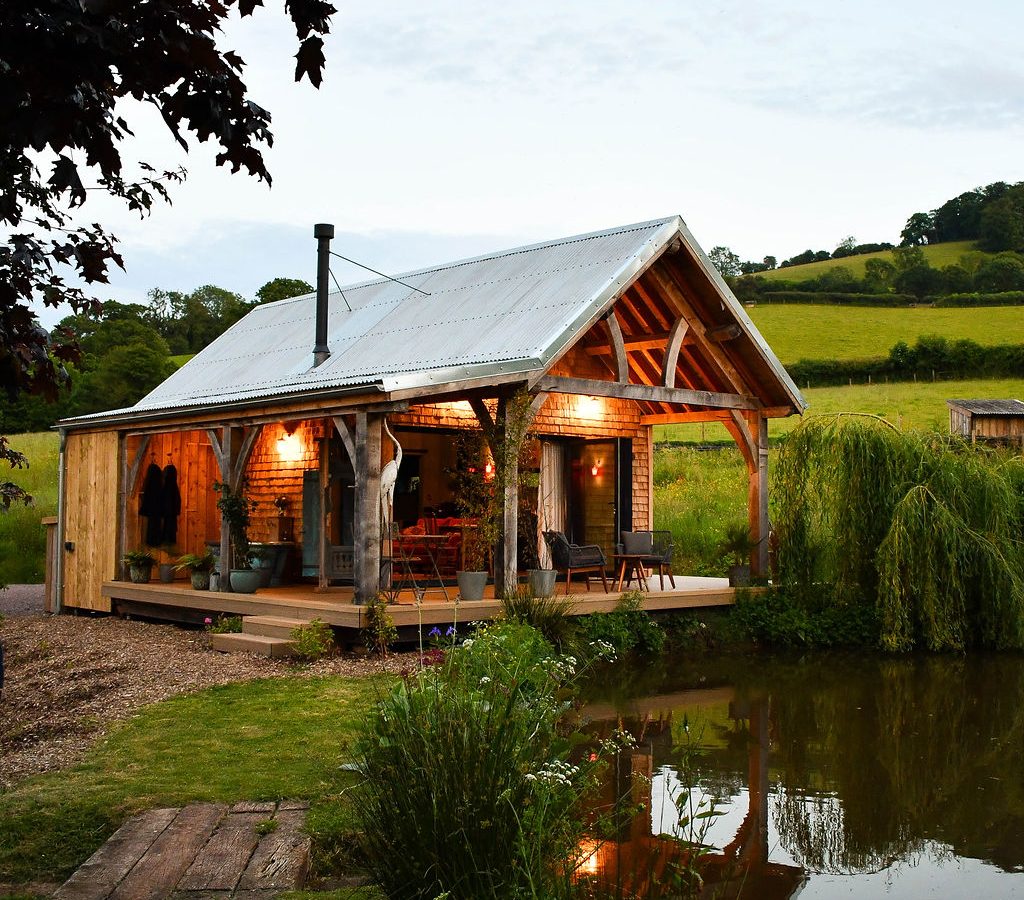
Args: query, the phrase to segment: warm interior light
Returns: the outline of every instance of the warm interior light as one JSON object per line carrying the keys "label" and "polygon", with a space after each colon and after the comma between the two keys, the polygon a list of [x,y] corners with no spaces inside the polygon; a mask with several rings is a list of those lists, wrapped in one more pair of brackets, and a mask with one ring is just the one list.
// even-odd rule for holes
{"label": "warm interior light", "polygon": [[580,843],[580,862],[577,869],[577,874],[588,875],[596,875],[600,870],[600,862],[599,858],[600,844],[594,840],[585,840]]}
{"label": "warm interior light", "polygon": [[279,458],[283,461],[294,462],[301,460],[303,455],[303,446],[302,441],[297,433],[283,433],[276,443],[276,447]]}
{"label": "warm interior light", "polygon": [[597,460],[591,467],[591,476],[596,477],[600,474],[601,468],[601,460]]}
{"label": "warm interior light", "polygon": [[484,473],[487,480],[493,479],[494,475],[494,466],[491,461],[487,461],[484,468]]}
{"label": "warm interior light", "polygon": [[577,412],[582,418],[591,419],[599,419],[603,418],[604,407],[601,399],[595,396],[579,396],[577,399]]}

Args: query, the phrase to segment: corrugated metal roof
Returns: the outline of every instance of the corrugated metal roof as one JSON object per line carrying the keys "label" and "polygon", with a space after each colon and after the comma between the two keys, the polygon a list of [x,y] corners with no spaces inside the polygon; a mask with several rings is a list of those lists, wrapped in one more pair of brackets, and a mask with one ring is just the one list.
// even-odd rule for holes
{"label": "corrugated metal roof", "polygon": [[1024,402],[1014,399],[947,399],[947,404],[964,410],[977,415],[1012,416],[1024,416]]}
{"label": "corrugated metal roof", "polygon": [[329,294],[328,340],[331,355],[320,367],[313,368],[315,297],[314,293],[255,308],[129,410],[97,414],[96,418],[213,406],[352,387],[387,392],[426,389],[469,378],[541,374],[557,353],[570,344],[669,242],[680,237],[697,257],[729,307],[799,406],[804,404],[800,393],[678,216],[528,246],[397,275],[430,296],[385,279],[356,283]]}

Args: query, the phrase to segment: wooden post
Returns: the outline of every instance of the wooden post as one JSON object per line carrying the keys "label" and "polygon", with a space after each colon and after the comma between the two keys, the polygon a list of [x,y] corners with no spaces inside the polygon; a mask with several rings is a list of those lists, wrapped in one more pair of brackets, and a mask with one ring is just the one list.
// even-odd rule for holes
{"label": "wooden post", "polygon": [[[220,548],[220,576],[218,586],[219,592],[230,592],[231,547],[230,538],[230,527],[227,517],[222,512],[221,521]],[[231,479],[232,432],[231,426],[223,426],[220,447],[220,455],[215,451],[221,474],[221,481],[230,487]]]}
{"label": "wooden post", "polygon": [[762,415],[754,415],[748,417],[748,426],[755,454],[748,465],[749,480],[748,509],[751,534],[757,545],[751,560],[752,573],[757,576],[768,576],[768,548],[769,529],[768,506],[768,441],[767,418]]}
{"label": "wooden post", "polygon": [[329,585],[328,560],[328,551],[330,540],[331,511],[330,506],[329,437],[330,431],[325,429],[325,435],[319,442],[319,473],[318,488],[320,499],[320,520],[318,550],[318,591],[326,591]]}
{"label": "wooden post", "polygon": [[355,491],[354,576],[356,603],[365,603],[377,596],[380,589],[381,502],[380,497],[381,453],[381,430],[382,414],[359,412],[356,416],[355,448],[356,452]]}
{"label": "wooden post", "polygon": [[504,458],[500,461],[504,479],[502,503],[502,525],[503,539],[501,545],[501,572],[499,584],[499,571],[497,567],[495,573],[496,580],[495,593],[498,598],[516,591],[518,584],[518,524],[519,448],[518,443],[510,440],[510,435],[515,435],[517,424],[512,420],[515,406],[502,397],[498,405],[498,414],[500,437],[499,447],[495,448]]}

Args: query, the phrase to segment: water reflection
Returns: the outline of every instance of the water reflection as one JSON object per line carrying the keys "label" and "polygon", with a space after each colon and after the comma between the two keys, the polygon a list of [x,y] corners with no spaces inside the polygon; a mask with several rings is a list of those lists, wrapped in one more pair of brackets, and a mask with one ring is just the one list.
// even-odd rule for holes
{"label": "water reflection", "polygon": [[[654,669],[620,669],[594,687],[585,711],[596,737],[622,726],[639,742],[635,751],[623,755],[605,790],[605,803],[632,791],[636,815],[619,824],[611,841],[596,848],[589,865],[619,882],[630,879],[637,891],[663,868],[677,845],[661,836],[679,834],[675,800],[718,802],[722,814],[714,818],[703,840],[714,848],[700,863],[714,896],[789,897],[803,886],[802,897],[903,896],[1024,897],[1024,658],[1013,656],[903,659],[831,656],[706,659]],[[698,733],[701,754],[680,774],[680,750]]]}

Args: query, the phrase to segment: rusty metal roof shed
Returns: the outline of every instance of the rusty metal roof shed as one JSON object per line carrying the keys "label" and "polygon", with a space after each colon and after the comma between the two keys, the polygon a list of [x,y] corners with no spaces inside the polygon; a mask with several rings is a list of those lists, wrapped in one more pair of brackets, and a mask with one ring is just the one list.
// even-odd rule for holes
{"label": "rusty metal roof shed", "polygon": [[1011,417],[1024,416],[1024,402],[1016,399],[951,399],[946,401],[950,407],[958,408],[975,415],[1001,417]]}
{"label": "rusty metal roof shed", "polygon": [[446,385],[472,378],[527,378],[542,371],[583,332],[659,254],[675,241],[684,245],[720,298],[722,306],[739,325],[796,410],[807,407],[799,391],[681,219],[675,216],[493,253],[396,276],[419,290],[383,278],[350,285],[330,294],[328,336],[331,356],[317,368],[313,366],[315,299],[314,293],[257,307],[179,369],[133,407],[62,422],[71,426],[101,419],[130,418],[324,392],[373,391],[428,395]]}

